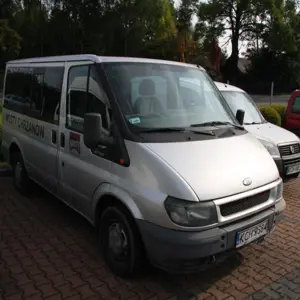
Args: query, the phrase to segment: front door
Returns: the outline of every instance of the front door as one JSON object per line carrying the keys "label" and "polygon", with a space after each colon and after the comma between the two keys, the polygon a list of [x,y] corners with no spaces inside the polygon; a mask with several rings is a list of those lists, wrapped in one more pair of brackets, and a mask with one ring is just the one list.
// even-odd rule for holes
{"label": "front door", "polygon": [[286,112],[285,127],[286,129],[291,131],[295,133],[296,135],[300,136],[300,91],[294,91],[289,101]]}
{"label": "front door", "polygon": [[70,63],[67,67],[68,71],[65,80],[65,85],[64,101],[62,101],[63,108],[61,110],[64,122],[60,127],[60,140],[59,169],[60,183],[66,200],[71,206],[82,214],[88,217],[91,212],[91,200],[95,191],[100,184],[110,182],[111,161],[107,155],[112,151],[108,147],[100,146],[92,151],[84,145],[83,134],[84,114],[87,112],[96,112],[102,114],[103,124],[109,135],[109,128],[111,111],[108,99],[101,86],[101,84],[94,65],[88,64],[79,64]]}

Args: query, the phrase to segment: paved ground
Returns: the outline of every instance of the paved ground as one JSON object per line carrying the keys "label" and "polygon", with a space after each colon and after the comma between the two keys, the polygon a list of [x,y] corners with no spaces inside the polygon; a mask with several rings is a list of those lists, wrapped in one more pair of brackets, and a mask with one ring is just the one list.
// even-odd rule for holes
{"label": "paved ground", "polygon": [[176,299],[180,300],[205,299],[300,299],[300,203],[298,197],[300,190],[300,179],[285,185],[285,196],[288,206],[284,217],[277,229],[264,244],[250,246],[232,259],[203,273],[187,276],[172,276],[149,267],[141,278],[133,280],[124,280],[113,276],[106,268],[99,253],[94,231],[85,220],[54,198],[42,192],[30,199],[19,196],[14,190],[10,179],[0,179],[0,299],[10,300],[15,299],[123,299]]}

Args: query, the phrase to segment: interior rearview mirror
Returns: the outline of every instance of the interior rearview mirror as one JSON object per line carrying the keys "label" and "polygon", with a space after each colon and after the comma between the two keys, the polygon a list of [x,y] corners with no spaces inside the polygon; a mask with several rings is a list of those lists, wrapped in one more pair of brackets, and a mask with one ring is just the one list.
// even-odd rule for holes
{"label": "interior rearview mirror", "polygon": [[240,125],[243,125],[244,121],[245,111],[240,109],[238,109],[236,113],[236,118]]}
{"label": "interior rearview mirror", "polygon": [[102,125],[102,118],[100,114],[98,113],[86,113],[84,116],[84,144],[85,144],[87,148],[91,149],[95,148],[99,145],[104,145],[108,146],[113,144],[115,142],[114,141],[113,137],[109,136],[105,133],[103,128]]}

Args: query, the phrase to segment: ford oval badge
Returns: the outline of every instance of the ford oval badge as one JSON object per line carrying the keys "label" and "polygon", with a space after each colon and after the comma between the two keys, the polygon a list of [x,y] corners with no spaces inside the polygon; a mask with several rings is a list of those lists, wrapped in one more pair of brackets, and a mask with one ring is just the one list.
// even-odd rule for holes
{"label": "ford oval badge", "polygon": [[252,184],[252,180],[249,178],[245,178],[243,181],[243,185],[248,186]]}

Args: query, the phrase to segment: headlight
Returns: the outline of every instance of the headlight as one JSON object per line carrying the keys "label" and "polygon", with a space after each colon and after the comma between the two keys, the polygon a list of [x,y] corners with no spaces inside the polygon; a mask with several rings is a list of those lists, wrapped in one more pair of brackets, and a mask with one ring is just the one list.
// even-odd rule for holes
{"label": "headlight", "polygon": [[191,227],[196,227],[205,226],[217,223],[218,219],[217,217],[217,213],[215,205],[212,201],[206,202],[197,202],[197,203],[184,200],[176,199],[177,198],[168,197],[165,202],[165,207],[168,214],[172,221],[177,224],[182,226]]}
{"label": "headlight", "polygon": [[279,202],[283,195],[283,183],[281,180],[280,184],[279,184],[272,189],[272,193],[274,198],[276,202]]}
{"label": "headlight", "polygon": [[259,140],[262,144],[268,151],[272,157],[280,157],[280,154],[277,146],[272,143],[268,141],[263,139],[259,139]]}

